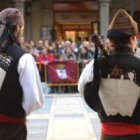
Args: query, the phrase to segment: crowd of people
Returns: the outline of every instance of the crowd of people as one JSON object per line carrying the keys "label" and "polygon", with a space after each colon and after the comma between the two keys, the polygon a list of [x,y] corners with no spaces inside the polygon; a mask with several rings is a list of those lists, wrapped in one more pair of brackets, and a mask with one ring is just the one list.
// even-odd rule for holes
{"label": "crowd of people", "polygon": [[88,63],[93,57],[94,55],[94,44],[92,43],[91,42],[87,36],[83,41],[79,36],[76,42],[72,42],[70,39],[63,41],[59,42],[55,42],[47,40],[40,40],[36,42],[32,41],[23,41],[22,43],[22,47],[27,51],[31,53],[34,57],[36,61],[46,64],[51,61],[58,60],[62,61],[65,60],[73,60],[82,62],[84,64]]}
{"label": "crowd of people", "polygon": [[[82,41],[81,37],[78,37],[76,41],[74,42],[70,39],[69,39],[62,41],[52,41],[45,39],[47,40],[40,40],[36,41],[36,42],[32,40],[31,41],[25,40],[24,42],[24,38],[21,42],[22,47],[28,52],[32,54],[37,62],[44,63],[42,64],[47,64],[52,61],[59,60],[57,61],[73,60],[77,61],[83,64],[84,65],[88,63],[91,59],[93,59],[95,52],[95,47],[94,43],[90,40],[90,37],[85,37]],[[111,53],[111,51],[108,44],[107,45],[108,41],[106,40],[105,42],[103,39],[104,43],[103,41],[106,50],[110,53]],[[137,48],[136,53],[137,55],[137,50],[139,50],[139,48]]]}
{"label": "crowd of people", "polygon": [[[64,41],[58,41],[56,42],[47,40],[40,40],[36,42],[32,41],[23,40],[21,41],[21,45],[27,52],[31,53],[36,61],[44,65],[47,65],[49,62],[54,61],[63,61],[72,60],[76,61],[79,65],[79,74],[80,74],[83,68],[94,56],[94,49],[95,51],[94,43],[91,42],[90,38],[86,37],[82,40],[79,36],[77,39],[78,40],[74,42],[69,39],[68,39]],[[57,88],[56,92],[58,92],[58,90],[61,92],[68,92],[64,89],[70,88],[70,93],[73,88],[73,87],[63,87],[62,86],[60,91],[59,89],[60,87],[55,87]],[[76,88],[75,86],[74,91],[77,91],[77,87]],[[54,92],[56,91],[52,91],[50,92]],[[53,89],[55,88],[50,88]]]}

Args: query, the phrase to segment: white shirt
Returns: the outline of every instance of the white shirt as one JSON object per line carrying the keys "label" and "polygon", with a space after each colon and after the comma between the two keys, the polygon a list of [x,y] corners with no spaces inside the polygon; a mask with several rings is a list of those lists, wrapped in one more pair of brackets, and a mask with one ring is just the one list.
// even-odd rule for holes
{"label": "white shirt", "polygon": [[139,46],[136,50],[135,55],[136,57],[140,58],[140,50]]}
{"label": "white shirt", "polygon": [[85,85],[87,84],[85,83],[91,82],[93,79],[93,67],[94,59],[92,60],[86,65],[81,74],[79,79],[78,86],[78,91],[83,95]]}
{"label": "white shirt", "polygon": [[37,66],[35,61],[31,54],[24,54],[20,59],[18,65],[18,69],[19,77],[19,81],[23,91],[23,99],[22,104],[24,111],[25,109],[26,115],[29,115],[31,112],[36,110],[42,107],[43,107],[44,101],[43,91],[41,85],[41,83]]}

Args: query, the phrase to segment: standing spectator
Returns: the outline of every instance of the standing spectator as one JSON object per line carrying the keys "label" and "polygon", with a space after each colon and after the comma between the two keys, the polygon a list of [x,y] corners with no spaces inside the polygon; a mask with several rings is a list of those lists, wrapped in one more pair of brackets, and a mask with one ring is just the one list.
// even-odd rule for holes
{"label": "standing spectator", "polygon": [[70,60],[68,59],[72,60],[76,60],[76,57],[71,46],[67,46],[65,51],[64,58],[66,60]]}
{"label": "standing spectator", "polygon": [[88,37],[85,37],[82,43],[82,46],[84,46],[88,48],[90,44],[89,41]]}
{"label": "standing spectator", "polygon": [[[101,140],[140,140],[140,60],[134,56],[135,50],[137,46],[137,41],[136,36],[138,33],[138,29],[137,24],[128,13],[124,10],[120,9],[116,14],[113,19],[108,29],[107,36],[111,45],[113,49],[113,53],[109,57],[101,59],[100,68],[101,72],[100,77],[99,95],[99,99],[97,102],[97,106],[98,106],[97,110],[101,123]],[[84,94],[84,89],[86,84],[92,80],[94,76],[93,73],[93,61],[86,66],[80,78],[78,86],[79,91]],[[92,100],[94,97],[94,93],[89,93],[90,98],[87,102],[92,104]]]}
{"label": "standing spectator", "polygon": [[25,42],[24,40],[24,47],[22,47],[26,50],[25,51],[29,53],[31,49],[30,42],[26,40]]}
{"label": "standing spectator", "polygon": [[[26,140],[27,133],[26,124],[26,115],[28,115],[33,111],[38,109],[42,107],[43,105],[44,100],[38,72],[34,58],[30,55],[32,54],[27,53],[20,47],[19,40],[20,40],[24,25],[24,21],[23,16],[19,10],[14,8],[7,8],[0,12],[0,16],[1,28],[0,26],[1,35],[0,39],[3,38],[3,39],[0,46],[0,54],[1,56],[0,63],[7,67],[2,72],[1,68],[2,75],[0,76],[4,75],[5,73],[4,81],[2,81],[2,77],[1,77],[0,82],[2,85],[0,91],[0,140]],[[2,33],[2,31],[3,27],[4,29]]]}
{"label": "standing spectator", "polygon": [[88,48],[85,46],[83,46],[80,51],[79,57],[80,63],[81,61],[83,65],[84,63],[84,65],[88,63],[93,57],[94,56],[90,53],[92,52],[89,52]]}
{"label": "standing spectator", "polygon": [[48,55],[47,49],[44,49],[39,55],[37,61],[41,63],[46,62],[48,62],[47,53]]}
{"label": "standing spectator", "polygon": [[53,53],[52,52],[48,52],[48,49],[44,49],[39,55],[38,59],[36,60],[39,62],[46,64],[49,62],[54,61],[55,58]]}
{"label": "standing spectator", "polygon": [[43,41],[42,40],[38,40],[40,41],[36,42],[35,47],[32,51],[32,54],[36,60],[37,60],[40,54],[41,53],[42,53],[44,45],[43,47]]}
{"label": "standing spectator", "polygon": [[79,49],[82,43],[82,40],[80,36],[78,38],[77,36],[76,44],[78,48]]}
{"label": "standing spectator", "polygon": [[65,51],[65,43],[63,42],[60,43],[59,41],[58,46],[58,58],[60,54],[61,56],[64,55]]}
{"label": "standing spectator", "polygon": [[43,41],[43,45],[45,49],[46,48],[49,46],[49,39],[48,41],[47,39]]}
{"label": "standing spectator", "polygon": [[78,60],[79,52],[79,48],[78,48],[76,43],[74,41],[71,46],[76,57],[76,60]]}

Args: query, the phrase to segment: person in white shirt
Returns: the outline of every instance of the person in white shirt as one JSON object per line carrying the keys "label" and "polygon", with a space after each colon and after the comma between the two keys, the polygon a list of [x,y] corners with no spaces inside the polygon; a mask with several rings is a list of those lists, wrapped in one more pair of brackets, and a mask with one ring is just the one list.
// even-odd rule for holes
{"label": "person in white shirt", "polygon": [[0,12],[0,75],[1,73],[0,82],[1,83],[0,90],[0,140],[26,140],[27,136],[26,120],[26,116],[30,114],[34,111],[44,106],[44,97],[38,70],[34,59],[31,54],[25,52],[20,46],[20,41],[22,34],[24,26],[24,21],[23,16],[19,10],[15,8],[6,8]]}
{"label": "person in white shirt", "polygon": [[[135,55],[135,51],[137,47],[137,39],[136,37],[138,33],[138,28],[137,23],[128,12],[124,9],[119,9],[114,16],[108,28],[107,35],[109,46],[111,49],[111,53],[107,56],[100,58],[98,62],[95,56],[95,59],[86,65],[85,69],[83,70],[79,80],[78,87],[79,92],[82,94],[88,106],[92,109],[97,112],[101,125],[101,136],[100,140],[140,140],[140,60]],[[93,67],[93,63],[96,64]],[[94,67],[94,72],[92,71]]]}

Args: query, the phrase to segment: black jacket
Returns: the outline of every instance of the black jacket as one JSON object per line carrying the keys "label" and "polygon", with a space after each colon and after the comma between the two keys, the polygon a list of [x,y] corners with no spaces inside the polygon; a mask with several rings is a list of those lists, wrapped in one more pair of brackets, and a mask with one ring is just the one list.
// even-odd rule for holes
{"label": "black jacket", "polygon": [[25,54],[25,51],[20,47],[15,44],[13,44],[7,47],[6,54],[11,57],[13,58],[11,65],[10,65],[3,83],[2,87],[0,91],[0,114],[8,115],[11,116],[19,118],[24,118],[25,116],[25,112],[22,106],[22,102],[23,92],[22,87],[20,85],[19,79],[19,75],[17,69],[18,63],[21,56]]}
{"label": "black jacket", "polygon": [[[112,94],[111,92],[114,91],[120,95],[120,97],[117,98],[119,98],[123,101],[120,94],[123,90],[126,92],[126,96],[127,94],[127,92],[131,92],[131,96],[133,97],[133,93],[135,93],[136,92],[134,87],[136,87],[138,89],[140,89],[140,59],[136,58],[132,53],[130,50],[125,50],[125,52],[114,53],[107,58],[104,58],[101,63],[101,78],[100,89],[103,88],[102,91],[102,95],[105,94],[106,88],[105,90],[106,87],[103,87],[103,85],[107,85],[108,90],[110,92],[110,94]],[[135,107],[131,116],[122,114],[118,112],[119,113],[107,115],[107,110],[103,102],[104,102],[105,99],[102,97],[108,98],[105,96],[101,97],[101,90],[99,93],[100,98],[99,103],[98,113],[101,120],[101,122],[125,122],[135,124],[140,124],[140,90],[137,91],[138,96],[137,98]],[[110,104],[110,106],[112,109],[116,107],[119,107],[119,103],[117,103],[117,105]],[[122,97],[125,100],[130,100],[127,102],[131,103],[132,101],[129,97],[128,95],[126,98]],[[129,83],[129,85],[128,89],[132,89],[134,88],[134,90],[130,91],[126,91],[127,87],[124,87],[128,84],[126,83]],[[111,83],[111,79],[113,81],[117,80],[114,83],[116,84],[113,89],[113,83]],[[110,87],[107,83],[109,79],[110,81]],[[133,75],[133,79],[131,79],[129,75]],[[102,84],[102,82],[104,79],[104,84]],[[115,102],[118,99],[114,99]],[[126,109],[129,109],[129,105],[128,103],[128,108]],[[122,91],[121,89],[122,87],[123,89]],[[132,80],[132,82],[129,81]]]}

